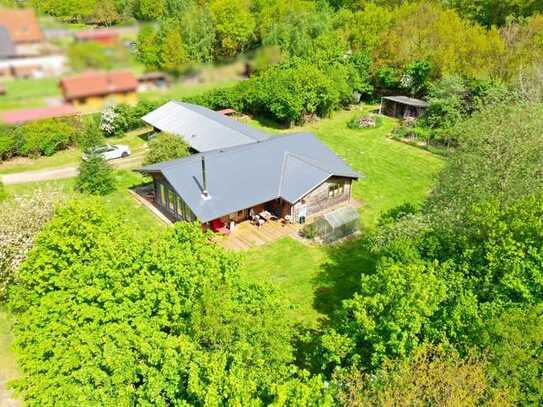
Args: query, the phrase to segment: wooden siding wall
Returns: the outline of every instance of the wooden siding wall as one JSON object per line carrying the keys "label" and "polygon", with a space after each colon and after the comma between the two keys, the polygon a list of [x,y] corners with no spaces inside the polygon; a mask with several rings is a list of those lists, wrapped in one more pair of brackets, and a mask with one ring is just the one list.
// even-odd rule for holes
{"label": "wooden siding wall", "polygon": [[[326,209],[341,203],[350,201],[352,189],[352,179],[339,177],[333,177],[328,180],[306,195],[294,205],[292,211],[293,219],[297,222],[300,214],[303,210],[304,205],[306,208],[306,218],[311,216]],[[343,191],[341,194],[334,196],[330,196],[330,187],[339,183],[343,183]]]}

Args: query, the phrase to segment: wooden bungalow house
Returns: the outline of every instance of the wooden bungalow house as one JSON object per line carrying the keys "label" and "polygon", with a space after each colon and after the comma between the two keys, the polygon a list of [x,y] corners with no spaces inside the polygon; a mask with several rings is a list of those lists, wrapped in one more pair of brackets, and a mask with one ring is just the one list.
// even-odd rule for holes
{"label": "wooden bungalow house", "polygon": [[220,148],[177,160],[150,165],[136,170],[153,178],[154,198],[156,206],[171,218],[178,220],[199,221],[205,226],[222,225],[232,225],[253,218],[256,214],[266,213],[275,218],[304,223],[309,217],[340,205],[347,205],[351,199],[353,182],[359,178],[358,174],[314,136],[307,133],[298,133],[285,136],[270,137],[264,140],[227,148]]}

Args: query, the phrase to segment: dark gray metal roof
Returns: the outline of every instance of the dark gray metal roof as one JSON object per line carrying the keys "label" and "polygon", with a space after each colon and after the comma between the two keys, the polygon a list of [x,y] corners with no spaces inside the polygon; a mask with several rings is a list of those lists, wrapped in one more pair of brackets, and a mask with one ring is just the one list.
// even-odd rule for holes
{"label": "dark gray metal roof", "polygon": [[8,31],[6,27],[0,25],[0,59],[7,58],[11,57],[16,55],[16,51],[15,46],[12,41]]}
{"label": "dark gray metal roof", "polygon": [[[144,173],[161,173],[175,190],[189,206],[201,222],[206,222],[243,209],[281,197],[292,204],[332,176],[341,176],[358,179],[359,175],[313,135],[308,133],[296,133],[291,135],[273,137],[261,142],[198,154],[185,158],[147,166],[137,170]],[[204,199],[202,195],[202,181],[201,156],[205,156],[209,199]]]}
{"label": "dark gray metal roof", "polygon": [[267,139],[271,135],[243,124],[222,114],[200,106],[176,101],[171,101],[144,116],[142,120],[161,131],[171,133],[183,137],[188,144],[195,150],[201,152],[247,144]]}
{"label": "dark gray metal roof", "polygon": [[387,96],[382,98],[384,99],[399,103],[406,105],[417,107],[428,107],[428,103],[422,100],[411,98],[404,96]]}

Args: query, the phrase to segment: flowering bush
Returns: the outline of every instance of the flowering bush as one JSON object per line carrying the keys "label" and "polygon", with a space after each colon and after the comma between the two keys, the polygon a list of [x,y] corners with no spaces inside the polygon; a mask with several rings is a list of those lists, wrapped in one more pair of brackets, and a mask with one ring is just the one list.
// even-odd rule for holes
{"label": "flowering bush", "polygon": [[117,134],[117,129],[115,125],[115,121],[117,117],[117,113],[115,111],[113,106],[108,106],[103,110],[101,118],[100,127],[103,133],[107,136],[113,136]]}
{"label": "flowering bush", "polygon": [[64,200],[63,192],[54,188],[43,188],[30,195],[15,196],[0,203],[0,300],[5,296],[7,287],[15,278],[18,267],[25,259],[28,252],[32,247],[36,234],[40,231],[44,224],[52,218],[56,203]]}

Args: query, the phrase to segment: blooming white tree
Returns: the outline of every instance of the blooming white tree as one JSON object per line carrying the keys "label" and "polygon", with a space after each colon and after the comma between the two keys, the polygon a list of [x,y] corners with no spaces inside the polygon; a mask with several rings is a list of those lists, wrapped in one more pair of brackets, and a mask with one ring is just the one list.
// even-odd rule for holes
{"label": "blooming white tree", "polygon": [[57,203],[65,201],[65,194],[59,188],[46,187],[29,194],[11,197],[0,203],[0,299],[4,297],[8,286],[16,278],[16,272],[20,265],[25,259],[27,254],[32,247],[35,237],[41,229],[53,216]]}
{"label": "blooming white tree", "polygon": [[115,111],[113,106],[109,105],[103,111],[101,116],[100,127],[103,133],[107,136],[114,136],[116,132],[115,121],[118,115]]}

